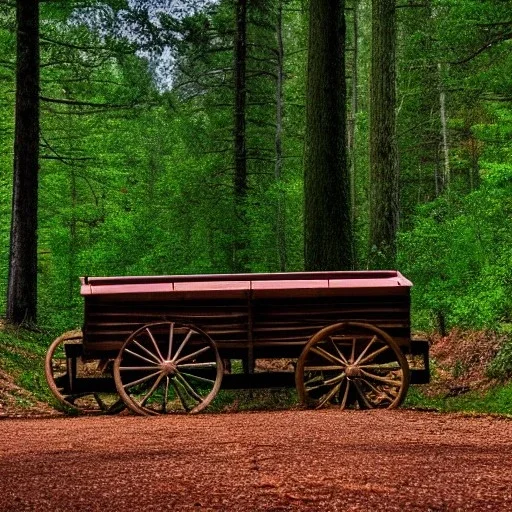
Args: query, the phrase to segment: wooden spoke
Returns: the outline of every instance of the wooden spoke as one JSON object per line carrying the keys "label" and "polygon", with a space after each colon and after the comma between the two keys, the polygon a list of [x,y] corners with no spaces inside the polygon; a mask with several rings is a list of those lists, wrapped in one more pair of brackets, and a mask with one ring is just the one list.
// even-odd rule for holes
{"label": "wooden spoke", "polygon": [[350,363],[354,363],[355,359],[356,340],[354,337],[352,340],[352,348],[351,355],[349,361]]}
{"label": "wooden spoke", "polygon": [[172,360],[175,363],[180,354],[183,349],[188,342],[194,331],[190,330],[185,337],[175,354]]}
{"label": "wooden spoke", "polygon": [[156,369],[156,366],[131,366],[129,367],[120,367],[120,371],[153,371],[153,373]]}
{"label": "wooden spoke", "polygon": [[187,403],[180,387],[176,382],[177,381],[173,380],[172,379],[171,384],[174,389],[183,409],[187,412],[189,412],[191,408]]}
{"label": "wooden spoke", "polygon": [[367,409],[372,408],[372,404],[369,401],[366,395],[363,391],[360,384],[357,379],[353,381],[353,382],[356,392],[358,396],[358,400],[361,400],[360,404],[361,408]]}
{"label": "wooden spoke", "polygon": [[305,380],[305,385],[307,385],[313,382],[323,382],[324,380],[321,374],[319,375],[315,375],[310,379],[306,381]]}
{"label": "wooden spoke", "polygon": [[375,336],[373,336],[370,342],[369,342],[361,353],[356,360],[354,364],[358,364],[360,365],[362,364],[361,361],[368,351],[373,344],[377,341],[377,337]]}
{"label": "wooden spoke", "polygon": [[309,365],[304,368],[305,371],[311,371],[309,372],[318,371],[339,371],[344,369],[345,368],[344,364],[343,366],[339,365],[334,366],[316,365]]}
{"label": "wooden spoke", "polygon": [[358,364],[360,366],[365,364],[366,362],[371,361],[376,357],[390,349],[390,347],[386,345],[370,354],[366,357],[360,360]]}
{"label": "wooden spoke", "polygon": [[309,392],[319,389],[326,386],[326,384],[322,381],[319,385],[313,386],[306,386],[306,390]]}
{"label": "wooden spoke", "polygon": [[331,400],[336,394],[339,390],[341,386],[341,382],[335,386],[325,395],[321,399],[319,403],[316,407],[316,409],[317,409],[321,408]]}
{"label": "wooden spoke", "polygon": [[181,373],[177,371],[176,374],[176,379],[184,388],[191,397],[196,399],[198,402],[202,402],[203,398],[203,397],[196,392],[196,390],[192,387]]}
{"label": "wooden spoke", "polygon": [[161,373],[160,370],[149,375],[136,380],[123,385],[123,389],[128,389],[134,386],[145,382]]}
{"label": "wooden spoke", "polygon": [[346,365],[350,364],[349,363],[342,352],[341,352],[339,348],[334,341],[333,338],[330,338],[331,343],[334,347],[339,356],[341,361]]}
{"label": "wooden spoke", "polygon": [[170,322],[169,331],[168,351],[167,356],[167,360],[170,360],[172,352],[174,335],[174,322]]}
{"label": "wooden spoke", "polygon": [[165,388],[163,396],[162,405],[162,409],[163,413],[167,413],[167,405],[169,394],[170,383],[170,379],[169,376],[166,376]]}
{"label": "wooden spoke", "polygon": [[[128,407],[138,414],[149,415],[170,414],[180,412],[194,413],[203,410],[213,399],[220,388],[223,372],[223,367],[216,345],[208,335],[196,327],[184,325],[177,322],[165,321],[143,326],[128,337],[115,361],[114,368],[114,378],[117,390]],[[141,341],[141,335],[147,336],[147,340]],[[146,367],[141,361],[149,363]],[[141,346],[146,349],[142,354]]]}
{"label": "wooden spoke", "polygon": [[346,385],[345,384],[345,389],[342,400],[340,404],[340,408],[343,409],[347,406],[349,393],[350,386],[350,382],[347,378],[345,381]]}
{"label": "wooden spoke", "polygon": [[378,381],[392,386],[399,387],[402,385],[402,380],[395,380],[369,373],[364,370],[361,370],[362,375],[370,379]]}
{"label": "wooden spoke", "polygon": [[324,384],[327,385],[331,385],[341,381],[346,377],[346,374],[344,372],[340,374],[339,375],[332,378],[324,381]]}
{"label": "wooden spoke", "polygon": [[319,346],[316,346],[311,349],[311,351],[319,355],[325,359],[333,363],[337,363],[341,365],[343,365],[343,361],[339,359]]}
{"label": "wooden spoke", "polygon": [[311,378],[304,383],[305,389],[309,392],[320,388],[325,386],[326,385],[322,374],[317,375],[316,373],[313,378]]}
{"label": "wooden spoke", "polygon": [[[154,365],[155,364],[160,364],[161,361],[150,351],[136,340],[133,340],[133,344],[148,354],[148,355],[151,359]],[[138,356],[139,358],[143,359],[143,356],[132,351],[132,355]]]}
{"label": "wooden spoke", "polygon": [[148,399],[152,396],[160,384],[160,383],[164,377],[164,373],[160,373],[160,374],[155,381],[155,382],[152,386],[148,392],[141,401],[140,404],[142,407],[146,403]]}
{"label": "wooden spoke", "polygon": [[377,364],[363,365],[359,365],[359,368],[369,370],[373,369],[377,370],[388,371],[397,371],[401,370],[401,369],[400,365],[396,362],[388,362],[390,363]]}
{"label": "wooden spoke", "polygon": [[150,338],[152,343],[159,358],[159,362],[163,362],[165,360],[164,359],[159,348],[153,335],[149,329],[150,328],[146,328],[145,330]]}
{"label": "wooden spoke", "polygon": [[83,413],[102,413],[115,414],[124,409],[124,405],[111,382],[113,361],[107,358],[99,359],[87,359],[83,357],[82,342],[82,333],[78,331],[72,331],[59,336],[50,346],[45,357],[45,376],[51,392],[60,405],[67,411]]}
{"label": "wooden spoke", "polygon": [[136,357],[140,360],[144,361],[152,365],[154,367],[153,368],[157,366],[158,363],[143,356],[131,350],[127,349],[127,353]]}
{"label": "wooden spoke", "polygon": [[214,380],[199,376],[183,372],[180,369],[180,374],[184,376],[185,377],[195,379],[195,380],[211,384],[214,384],[215,382]]}
{"label": "wooden spoke", "polygon": [[390,401],[394,400],[397,396],[397,392],[396,388],[391,388],[389,389],[384,387],[380,389],[376,388],[371,382],[365,379],[361,379],[372,391],[378,395],[383,395]]}
{"label": "wooden spoke", "polygon": [[202,363],[191,363],[181,364],[177,365],[177,368],[182,369],[186,369],[215,368],[216,364],[215,362],[206,362]]}
{"label": "wooden spoke", "polygon": [[189,359],[191,359],[211,349],[211,347],[207,346],[206,346],[177,360],[175,362],[177,365]]}

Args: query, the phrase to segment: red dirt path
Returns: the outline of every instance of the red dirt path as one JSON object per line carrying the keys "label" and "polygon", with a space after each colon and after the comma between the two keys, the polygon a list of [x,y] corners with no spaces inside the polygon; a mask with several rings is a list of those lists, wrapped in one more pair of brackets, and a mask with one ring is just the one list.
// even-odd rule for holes
{"label": "red dirt path", "polygon": [[0,511],[199,510],[267,511],[290,510],[307,511],[392,510],[423,511],[512,510],[512,422],[488,417],[476,418],[410,411],[295,411],[147,418],[131,416],[33,419],[24,420],[8,419],[0,421]]}

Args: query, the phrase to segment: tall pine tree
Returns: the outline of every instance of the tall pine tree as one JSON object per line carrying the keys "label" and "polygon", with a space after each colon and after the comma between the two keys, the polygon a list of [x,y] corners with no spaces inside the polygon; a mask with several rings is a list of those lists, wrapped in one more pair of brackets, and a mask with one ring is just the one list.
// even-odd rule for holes
{"label": "tall pine tree", "polygon": [[305,157],[304,183],[305,205],[305,269],[314,271],[351,269],[353,265],[352,256],[352,231],[350,209],[350,181],[347,160],[345,50],[345,28],[344,1],[311,0],[309,10],[309,28]]}

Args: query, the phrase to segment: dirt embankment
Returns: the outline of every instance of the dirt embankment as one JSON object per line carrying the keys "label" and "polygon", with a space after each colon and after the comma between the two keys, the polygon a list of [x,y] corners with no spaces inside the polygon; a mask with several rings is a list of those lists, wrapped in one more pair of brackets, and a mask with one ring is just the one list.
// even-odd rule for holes
{"label": "dirt embankment", "polygon": [[59,416],[60,414],[54,408],[47,404],[38,400],[29,392],[14,383],[14,379],[8,374],[0,369],[0,418],[14,418]]}

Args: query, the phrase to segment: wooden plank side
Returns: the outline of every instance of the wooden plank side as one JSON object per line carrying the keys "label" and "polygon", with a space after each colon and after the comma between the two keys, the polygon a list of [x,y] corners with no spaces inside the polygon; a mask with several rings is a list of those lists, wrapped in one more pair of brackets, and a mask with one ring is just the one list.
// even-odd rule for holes
{"label": "wooden plank side", "polygon": [[[173,320],[195,325],[206,331],[219,345],[225,357],[230,357],[230,350],[238,355],[244,348],[248,350],[250,339],[255,353],[272,353],[272,346],[282,355],[288,343],[291,353],[295,354],[297,346],[303,346],[312,335],[324,326],[343,321],[368,322],[386,331],[402,345],[408,344],[410,337],[410,300],[408,287],[394,287],[389,294],[367,295],[356,294],[348,295],[340,293],[331,297],[294,297],[290,295],[284,297],[249,298],[194,298],[167,300],[152,294],[151,299],[141,301],[137,296],[123,296],[123,301],[115,296],[85,296],[84,347],[88,353],[106,350],[119,350],[128,335],[143,324],[165,320]],[[248,304],[252,307],[251,333],[249,326]]]}

